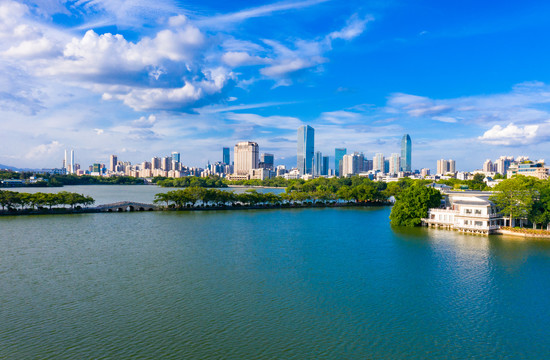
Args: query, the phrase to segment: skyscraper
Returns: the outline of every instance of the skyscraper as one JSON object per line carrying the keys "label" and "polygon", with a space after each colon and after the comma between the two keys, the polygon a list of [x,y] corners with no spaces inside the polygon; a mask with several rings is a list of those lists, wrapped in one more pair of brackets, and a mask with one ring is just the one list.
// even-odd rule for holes
{"label": "skyscraper", "polygon": [[400,165],[402,160],[400,157],[398,153],[392,153],[389,160],[389,169],[388,173],[393,175],[397,175],[401,169]]}
{"label": "skyscraper", "polygon": [[375,171],[379,171],[383,173],[385,173],[385,159],[383,154],[381,153],[376,153],[373,159],[373,170]]}
{"label": "skyscraper", "polygon": [[181,156],[179,152],[175,152],[175,151],[171,153],[172,162],[173,161],[175,161],[179,163],[181,162]]}
{"label": "skyscraper", "polygon": [[347,153],[347,149],[345,148],[336,148],[335,151],[335,175],[338,176],[336,177],[341,176],[341,169],[343,157]]}
{"label": "skyscraper", "polygon": [[349,155],[343,155],[342,166],[342,176],[352,175],[361,173],[363,171],[364,163],[364,155],[356,152]]}
{"label": "skyscraper", "polygon": [[411,168],[412,143],[410,136],[407,134],[405,134],[402,139],[401,142],[401,163],[400,167],[402,171],[408,171],[408,172],[412,171]]}
{"label": "skyscraper", "polygon": [[272,154],[266,153],[262,153],[260,157],[260,166],[258,167],[271,170],[275,169],[274,168],[274,155]]}
{"label": "skyscraper", "polygon": [[230,148],[228,147],[223,147],[222,162],[227,165],[230,165]]}
{"label": "skyscraper", "polygon": [[234,159],[235,163],[234,168],[234,173],[237,175],[248,175],[250,170],[259,168],[259,147],[257,143],[248,141],[237,143],[234,148]]}
{"label": "skyscraper", "polygon": [[456,169],[455,161],[451,159],[447,160],[443,159],[441,159],[437,161],[437,174],[441,175],[445,175],[447,173],[453,173],[457,170]]}
{"label": "skyscraper", "polygon": [[117,161],[117,157],[116,155],[112,155],[110,156],[109,169],[110,171],[114,172],[116,171]]}
{"label": "skyscraper", "polygon": [[319,176],[321,175],[322,169],[323,157],[321,152],[320,151],[316,151],[318,152],[315,152],[314,169],[314,175]]}
{"label": "skyscraper", "polygon": [[323,156],[322,159],[323,160],[321,170],[321,175],[328,176],[329,172],[329,156]]}
{"label": "skyscraper", "polygon": [[487,159],[484,163],[482,169],[485,172],[493,172],[494,168],[492,161],[489,159]]}
{"label": "skyscraper", "polygon": [[298,128],[297,149],[297,167],[301,175],[302,174],[312,174],[313,170],[314,146],[314,129],[308,125],[304,125]]}
{"label": "skyscraper", "polygon": [[162,168],[161,167],[161,159],[157,157],[153,157],[151,161],[151,165],[153,170]]}
{"label": "skyscraper", "polygon": [[71,156],[70,161],[70,173],[73,174],[75,173],[75,162],[74,155],[74,151],[72,148],[70,155]]}

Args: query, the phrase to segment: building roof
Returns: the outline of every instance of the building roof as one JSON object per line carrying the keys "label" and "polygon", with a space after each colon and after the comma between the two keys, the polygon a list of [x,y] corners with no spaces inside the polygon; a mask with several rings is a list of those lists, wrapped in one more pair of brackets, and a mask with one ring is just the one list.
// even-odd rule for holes
{"label": "building roof", "polygon": [[494,205],[491,201],[485,200],[480,201],[464,200],[456,200],[451,202],[453,203],[452,204],[460,205],[464,205],[483,206],[487,206]]}

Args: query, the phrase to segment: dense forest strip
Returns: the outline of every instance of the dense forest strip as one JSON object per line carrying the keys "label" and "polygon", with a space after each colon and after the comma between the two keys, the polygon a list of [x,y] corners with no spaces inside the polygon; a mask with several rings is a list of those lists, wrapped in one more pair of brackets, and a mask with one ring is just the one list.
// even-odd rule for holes
{"label": "dense forest strip", "polygon": [[43,193],[39,192],[34,194],[0,190],[0,205],[3,210],[11,211],[20,210],[32,210],[47,209],[51,210],[60,206],[66,208],[67,206],[73,209],[80,207],[84,207],[92,205],[95,201],[92,197],[70,192],[62,191],[58,193]]}

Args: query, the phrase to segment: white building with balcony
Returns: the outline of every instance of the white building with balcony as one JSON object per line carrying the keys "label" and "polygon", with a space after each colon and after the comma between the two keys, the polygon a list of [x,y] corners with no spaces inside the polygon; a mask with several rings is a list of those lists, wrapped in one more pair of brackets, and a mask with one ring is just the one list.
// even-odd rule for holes
{"label": "white building with balcony", "polygon": [[441,227],[466,232],[482,234],[488,235],[498,230],[505,224],[505,220],[500,214],[495,204],[489,200],[490,192],[474,191],[445,191],[441,208],[433,208],[428,210],[428,218],[422,219],[423,225],[434,227]]}

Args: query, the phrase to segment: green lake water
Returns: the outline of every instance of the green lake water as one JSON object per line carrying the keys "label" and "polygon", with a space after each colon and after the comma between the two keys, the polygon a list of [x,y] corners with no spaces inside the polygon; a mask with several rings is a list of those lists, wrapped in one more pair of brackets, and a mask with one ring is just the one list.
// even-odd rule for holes
{"label": "green lake water", "polygon": [[185,359],[507,359],[550,359],[550,242],[466,235],[442,230],[390,228],[388,219],[390,208],[349,208],[127,213],[0,217],[0,359],[168,358]]}

